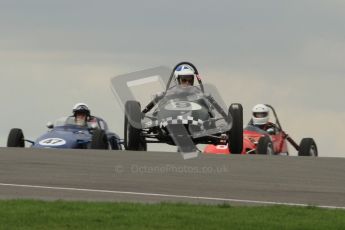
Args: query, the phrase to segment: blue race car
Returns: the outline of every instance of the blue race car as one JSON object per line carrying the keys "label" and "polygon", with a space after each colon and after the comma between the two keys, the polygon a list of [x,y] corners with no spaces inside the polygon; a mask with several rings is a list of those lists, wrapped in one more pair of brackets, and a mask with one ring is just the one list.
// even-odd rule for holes
{"label": "blue race car", "polygon": [[25,147],[25,142],[29,142],[33,148],[48,148],[71,149],[103,149],[122,150],[122,142],[119,136],[114,133],[109,131],[107,124],[104,120],[98,117],[94,117],[84,125],[78,125],[73,116],[70,117],[64,117],[57,120],[55,124],[49,123],[47,125],[48,131],[41,136],[35,141],[26,140],[22,130],[17,128],[11,129],[8,138],[7,147]]}

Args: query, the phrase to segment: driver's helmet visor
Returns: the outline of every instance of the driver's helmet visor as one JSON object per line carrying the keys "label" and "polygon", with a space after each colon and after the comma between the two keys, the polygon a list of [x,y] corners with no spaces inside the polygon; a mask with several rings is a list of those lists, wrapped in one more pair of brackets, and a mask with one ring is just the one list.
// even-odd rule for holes
{"label": "driver's helmet visor", "polygon": [[253,115],[255,118],[264,118],[268,116],[268,112],[254,112]]}
{"label": "driver's helmet visor", "polygon": [[76,112],[75,110],[75,114],[76,118],[77,116],[81,117],[79,116],[85,116],[86,117],[88,113],[88,111],[86,110],[77,110]]}
{"label": "driver's helmet visor", "polygon": [[186,84],[193,85],[194,83],[194,75],[179,75],[179,80],[180,84]]}

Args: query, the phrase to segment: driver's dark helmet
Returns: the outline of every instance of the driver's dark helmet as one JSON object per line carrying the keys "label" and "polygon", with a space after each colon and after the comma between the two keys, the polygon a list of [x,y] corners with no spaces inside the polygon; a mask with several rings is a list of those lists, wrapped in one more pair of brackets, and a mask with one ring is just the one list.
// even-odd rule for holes
{"label": "driver's dark helmet", "polygon": [[195,72],[191,66],[183,64],[183,65],[178,66],[175,70],[174,75],[175,81],[176,81],[178,85],[189,85],[193,86],[194,84],[194,78],[196,77]]}
{"label": "driver's dark helmet", "polygon": [[77,103],[73,108],[73,116],[76,116],[78,114],[84,114],[88,117],[90,117],[91,113],[91,112],[88,106],[86,105],[88,104],[82,103]]}

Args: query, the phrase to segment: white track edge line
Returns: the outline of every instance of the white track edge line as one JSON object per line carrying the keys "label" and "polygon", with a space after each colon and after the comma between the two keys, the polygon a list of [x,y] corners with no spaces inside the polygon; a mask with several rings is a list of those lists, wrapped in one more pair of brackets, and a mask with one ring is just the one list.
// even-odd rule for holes
{"label": "white track edge line", "polygon": [[247,200],[227,198],[203,197],[197,196],[175,195],[168,194],[150,193],[133,192],[123,191],[106,190],[90,189],[63,187],[41,186],[35,185],[11,184],[4,183],[0,183],[0,186],[15,187],[33,188],[42,189],[59,190],[88,192],[107,193],[125,195],[149,196],[157,197],[180,198],[187,199],[202,200],[219,201],[228,202],[249,203],[254,204],[281,205],[292,206],[307,207],[311,206],[320,208],[335,209],[345,209],[345,207],[337,206],[315,205],[296,203],[281,202],[265,201]]}

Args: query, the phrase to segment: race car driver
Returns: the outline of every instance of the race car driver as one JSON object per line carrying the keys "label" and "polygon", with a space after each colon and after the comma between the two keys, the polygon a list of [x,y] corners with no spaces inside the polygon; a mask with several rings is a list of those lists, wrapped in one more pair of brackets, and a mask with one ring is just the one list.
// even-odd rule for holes
{"label": "race car driver", "polygon": [[[183,65],[178,66],[175,70],[174,75],[174,79],[177,84],[177,86],[184,88],[194,86],[194,79],[200,77],[196,75],[193,69],[193,68],[188,65],[183,64]],[[165,95],[165,93],[160,93],[155,96],[155,97],[146,107],[142,112],[145,113],[149,112]],[[206,96],[211,106],[212,105],[223,117],[227,117],[227,115],[224,111],[218,104],[211,95]],[[170,89],[167,91],[172,91],[174,87]]]}
{"label": "race car driver", "polygon": [[77,103],[73,108],[73,117],[74,115],[76,125],[83,126],[89,125],[91,126],[95,126],[97,125],[97,121],[95,117],[91,116],[91,112],[87,104],[83,103]]}
{"label": "race car driver", "polygon": [[254,106],[252,110],[252,118],[249,123],[248,125],[251,125],[261,129],[271,134],[275,133],[277,128],[276,125],[271,122],[269,122],[269,108],[264,104],[258,104]]}

